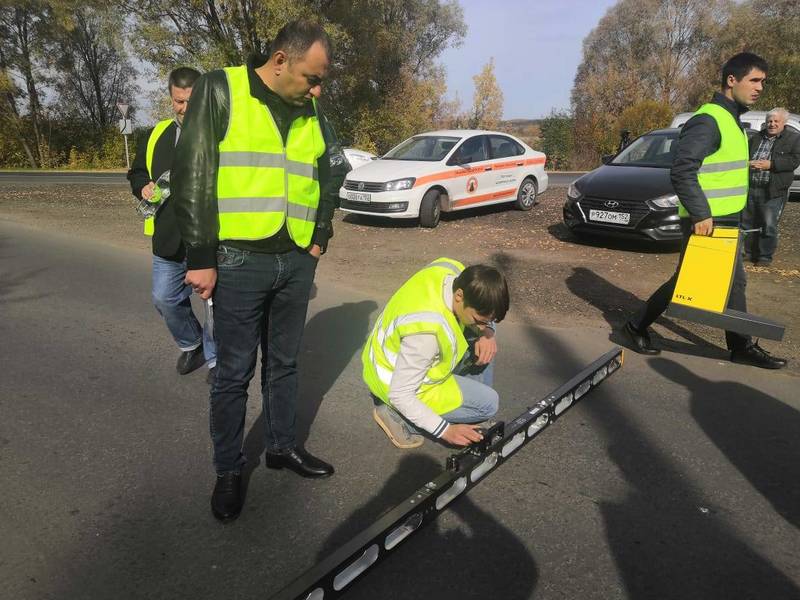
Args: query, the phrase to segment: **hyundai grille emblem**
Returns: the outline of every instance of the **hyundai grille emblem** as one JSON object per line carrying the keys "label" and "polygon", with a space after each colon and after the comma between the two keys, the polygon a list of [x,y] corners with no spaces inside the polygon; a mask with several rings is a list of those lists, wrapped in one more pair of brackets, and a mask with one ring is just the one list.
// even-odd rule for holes
{"label": "hyundai grille emblem", "polygon": [[604,205],[608,208],[615,208],[619,206],[619,202],[617,201],[609,200],[604,203]]}

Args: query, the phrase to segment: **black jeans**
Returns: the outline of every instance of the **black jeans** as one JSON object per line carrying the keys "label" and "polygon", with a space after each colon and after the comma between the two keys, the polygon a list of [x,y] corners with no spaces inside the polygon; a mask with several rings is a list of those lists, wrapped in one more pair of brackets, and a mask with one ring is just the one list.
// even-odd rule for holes
{"label": "black jeans", "polygon": [[296,250],[281,254],[264,254],[245,251],[221,245],[217,252],[218,276],[214,294],[214,336],[217,346],[217,372],[210,396],[210,430],[214,451],[214,465],[218,473],[238,470],[245,462],[242,447],[249,382],[253,378],[259,345],[262,350],[261,379],[266,451],[277,452],[295,445],[296,398],[298,383],[297,358],[304,328],[310,291],[318,261],[305,251]]}
{"label": "black jeans", "polygon": [[747,204],[742,213],[742,229],[752,229],[760,227],[762,231],[745,234],[743,246],[745,255],[755,259],[772,260],[778,241],[778,223],[787,199],[785,195],[781,197],[770,198],[767,187],[751,187],[748,194]]}
{"label": "black jeans", "polygon": [[[679,270],[692,230],[692,224],[690,219],[680,219],[682,237],[679,261],[674,275],[654,292],[645,304],[631,321],[636,329],[643,331],[653,323],[667,308],[673,296]],[[738,254],[734,270],[734,274],[728,301],[728,308],[746,313],[746,278],[741,253]],[[751,338],[737,333],[726,331],[726,343],[729,350],[742,349],[751,343]],[[738,222],[733,220],[719,219],[714,218],[715,225],[723,225],[738,226]]]}

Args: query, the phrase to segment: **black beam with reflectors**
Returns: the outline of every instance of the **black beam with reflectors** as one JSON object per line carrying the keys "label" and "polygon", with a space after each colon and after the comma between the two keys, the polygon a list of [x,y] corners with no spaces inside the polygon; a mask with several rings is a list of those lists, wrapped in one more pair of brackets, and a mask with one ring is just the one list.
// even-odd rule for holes
{"label": "black beam with reflectors", "polygon": [[715,226],[711,236],[691,235],[680,266],[673,296],[666,312],[667,316],[679,318],[738,333],[780,341],[783,337],[785,329],[784,325],[766,318],[727,308],[743,233],[738,227]]}
{"label": "black beam with reflectors", "polygon": [[751,314],[729,309],[719,313],[703,310],[680,304],[673,303],[668,306],[667,315],[671,317],[679,318],[746,335],[773,340],[781,341],[785,332],[785,325],[769,319]]}
{"label": "black beam with reflectors", "polygon": [[392,554],[395,549],[436,518],[453,502],[490,474],[532,440],[593,389],[622,366],[624,357],[622,349],[615,348],[594,361],[569,380],[507,424],[498,422],[486,431],[482,442],[469,446],[448,457],[445,470],[352,539],[299,577],[270,600],[328,600],[340,597],[365,573]]}

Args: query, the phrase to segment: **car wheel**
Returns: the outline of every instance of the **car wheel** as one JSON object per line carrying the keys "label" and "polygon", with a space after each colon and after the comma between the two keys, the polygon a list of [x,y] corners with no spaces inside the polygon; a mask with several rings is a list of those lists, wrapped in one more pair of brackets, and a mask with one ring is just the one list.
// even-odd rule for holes
{"label": "car wheel", "polygon": [[435,189],[431,189],[426,192],[421,201],[419,215],[420,226],[428,228],[433,228],[437,226],[439,222],[441,214],[440,197],[439,191]]}
{"label": "car wheel", "polygon": [[531,210],[536,203],[536,197],[538,192],[538,188],[535,180],[530,177],[526,177],[523,181],[518,191],[517,198],[515,205],[519,210],[526,211]]}

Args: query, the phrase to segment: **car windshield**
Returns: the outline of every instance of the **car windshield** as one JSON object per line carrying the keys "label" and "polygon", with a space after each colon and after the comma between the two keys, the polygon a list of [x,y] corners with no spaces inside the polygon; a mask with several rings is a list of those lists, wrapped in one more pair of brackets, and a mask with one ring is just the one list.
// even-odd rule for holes
{"label": "car windshield", "polygon": [[678,136],[678,131],[665,133],[647,134],[637,139],[623,150],[610,162],[614,165],[627,166],[637,166],[667,168],[671,167]]}
{"label": "car windshield", "polygon": [[450,151],[456,144],[461,139],[457,137],[441,136],[416,136],[407,140],[382,157],[384,159],[414,161],[441,161]]}

